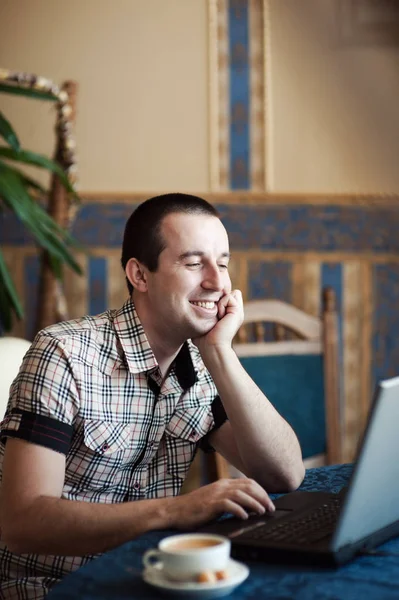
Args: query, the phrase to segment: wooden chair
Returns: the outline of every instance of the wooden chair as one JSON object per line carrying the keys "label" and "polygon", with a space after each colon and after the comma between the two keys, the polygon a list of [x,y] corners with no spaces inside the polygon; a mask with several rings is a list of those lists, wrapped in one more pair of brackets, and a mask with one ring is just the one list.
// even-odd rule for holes
{"label": "wooden chair", "polygon": [[[293,306],[278,300],[257,300],[246,302],[244,322],[238,333],[234,347],[244,367],[277,409],[292,426],[299,438],[306,467],[341,463],[341,441],[337,318],[334,291],[327,287],[323,292],[323,308],[321,318],[316,318]],[[234,471],[221,455],[214,453],[207,456],[207,480],[212,481],[224,477],[231,477]],[[270,333],[271,326],[274,339],[265,342],[265,331]]]}

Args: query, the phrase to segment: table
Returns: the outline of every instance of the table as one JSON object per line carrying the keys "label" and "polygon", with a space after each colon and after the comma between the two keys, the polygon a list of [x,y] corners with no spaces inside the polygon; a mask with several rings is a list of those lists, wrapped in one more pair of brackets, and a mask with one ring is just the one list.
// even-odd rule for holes
{"label": "table", "polygon": [[[249,578],[228,597],[232,600],[291,600],[399,600],[399,538],[385,543],[381,548],[394,554],[385,556],[363,556],[337,569],[326,569],[297,566],[270,565],[263,563],[247,561],[250,571]],[[48,595],[49,600],[113,600],[136,599],[153,600],[165,597],[143,582],[141,576],[142,571],[141,562],[144,551],[151,547],[155,547],[161,538],[175,532],[169,531],[158,531],[149,533],[106,553],[65,578]],[[337,465],[307,470],[304,482],[300,489],[338,492],[347,482],[352,470],[352,465]]]}

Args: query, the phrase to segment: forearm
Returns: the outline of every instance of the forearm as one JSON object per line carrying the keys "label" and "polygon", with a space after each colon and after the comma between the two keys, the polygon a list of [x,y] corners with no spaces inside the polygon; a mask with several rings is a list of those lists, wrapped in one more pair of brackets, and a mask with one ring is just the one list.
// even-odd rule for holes
{"label": "forearm", "polygon": [[79,556],[104,552],[144,533],[151,530],[175,526],[172,520],[174,512],[171,508],[174,498],[157,499],[115,504],[98,504],[40,496],[18,513],[6,515],[2,524],[2,537],[12,551],[19,553],[31,553]]}
{"label": "forearm", "polygon": [[214,380],[229,419],[241,460],[245,468],[245,474],[254,478],[269,491],[281,491],[282,486],[294,490],[303,479],[304,471],[300,447],[296,436],[289,424],[284,420],[243,368],[233,348],[214,348],[206,360],[206,364]]}

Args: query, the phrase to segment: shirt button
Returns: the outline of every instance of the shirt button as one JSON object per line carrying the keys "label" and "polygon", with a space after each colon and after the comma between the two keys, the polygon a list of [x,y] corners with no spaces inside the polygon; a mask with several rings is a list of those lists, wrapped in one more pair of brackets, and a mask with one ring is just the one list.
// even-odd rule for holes
{"label": "shirt button", "polygon": [[154,441],[150,441],[149,443],[149,447],[152,448],[154,447],[155,442]]}
{"label": "shirt button", "polygon": [[140,488],[141,487],[139,482],[135,482],[133,486],[133,487],[135,490],[139,490]]}
{"label": "shirt button", "polygon": [[105,452],[109,449],[109,444],[105,443],[104,443],[102,447],[102,451]]}
{"label": "shirt button", "polygon": [[191,437],[195,437],[197,433],[195,429],[192,429],[190,436]]}

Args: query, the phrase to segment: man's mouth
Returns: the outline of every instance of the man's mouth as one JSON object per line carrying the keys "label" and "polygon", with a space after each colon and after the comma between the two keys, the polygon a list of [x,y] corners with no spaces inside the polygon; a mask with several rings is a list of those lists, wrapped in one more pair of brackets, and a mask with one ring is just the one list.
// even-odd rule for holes
{"label": "man's mouth", "polygon": [[190,301],[190,303],[194,305],[205,309],[212,310],[216,308],[217,306],[217,302],[213,301]]}

